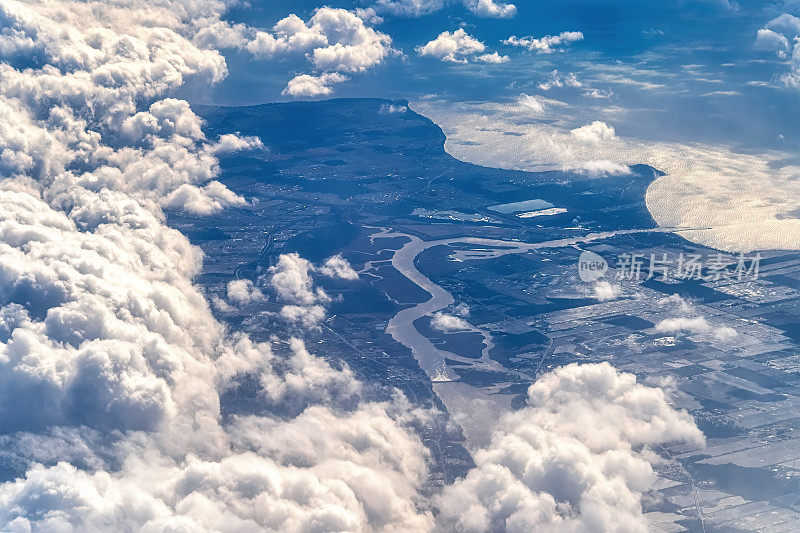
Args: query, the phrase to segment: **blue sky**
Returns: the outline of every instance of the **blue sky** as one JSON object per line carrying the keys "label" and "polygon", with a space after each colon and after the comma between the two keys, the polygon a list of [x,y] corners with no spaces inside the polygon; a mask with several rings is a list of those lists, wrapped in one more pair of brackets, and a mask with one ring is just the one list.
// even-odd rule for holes
{"label": "blue sky", "polygon": [[[790,60],[756,43],[757,32],[781,14],[797,14],[800,3],[710,0],[651,1],[637,0],[566,0],[555,2],[517,1],[515,16],[504,18],[481,17],[454,0],[435,12],[407,17],[376,6],[377,18],[367,24],[391,38],[393,52],[378,64],[348,75],[347,82],[337,83],[332,94],[321,97],[376,97],[417,99],[432,96],[452,102],[474,101],[501,102],[518,97],[520,93],[544,95],[567,103],[573,112],[604,108],[624,109],[614,124],[619,135],[657,141],[698,142],[732,146],[744,150],[774,149],[792,153],[800,139],[798,89],[780,80],[791,69]],[[280,93],[294,75],[314,72],[302,53],[260,58],[233,49],[225,52],[231,76],[209,93],[194,93],[192,100],[234,104],[296,99]],[[441,32],[461,29],[485,45],[486,50],[510,58],[502,64],[475,62],[461,64],[421,55],[414,49],[436,38]],[[269,2],[234,7],[224,18],[266,30],[292,13],[307,21],[321,5],[315,2]],[[502,43],[510,36],[539,38],[567,31],[582,32],[584,39],[554,49],[553,53],[536,53]],[[582,87],[553,87],[545,92],[538,86],[551,78],[554,69],[562,76],[573,74]],[[339,2],[324,5],[352,10],[369,7],[371,2]],[[591,90],[608,98],[592,98],[584,95]],[[784,31],[790,44],[793,35]]]}

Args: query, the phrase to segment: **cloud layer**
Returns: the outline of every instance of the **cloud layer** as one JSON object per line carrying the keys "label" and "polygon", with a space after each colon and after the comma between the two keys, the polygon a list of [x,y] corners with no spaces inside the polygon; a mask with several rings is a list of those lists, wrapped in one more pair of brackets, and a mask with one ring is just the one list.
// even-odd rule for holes
{"label": "cloud layer", "polygon": [[[299,338],[258,343],[219,324],[193,278],[202,271],[202,253],[165,222],[165,208],[205,215],[245,201],[216,180],[220,152],[260,148],[259,140],[228,135],[208,140],[189,105],[173,96],[182,84],[220,82],[228,70],[216,46],[242,47],[261,54],[297,48],[321,71],[355,72],[379,63],[389,47],[388,40],[340,10],[318,9],[308,22],[287,16],[268,34],[221,22],[225,4],[211,0],[69,2],[8,1],[2,4],[0,87],[0,434],[3,468],[15,478],[0,484],[0,529],[11,531],[248,531],[428,531],[438,527],[434,511],[426,506],[423,489],[428,479],[428,454],[414,428],[430,424],[433,413],[410,404],[399,393],[382,402],[361,398],[363,388],[347,365],[331,363],[311,353]],[[529,413],[551,433],[591,457],[608,448],[625,463],[602,460],[593,467],[601,469],[567,494],[554,485],[524,485],[549,502],[585,493],[575,505],[582,517],[598,501],[601,509],[622,509],[636,519],[638,496],[650,475],[642,452],[629,449],[673,438],[695,438],[686,415],[670,410],[662,394],[608,368],[570,367],[531,388]],[[229,303],[248,306],[272,295],[299,317],[330,299],[311,274],[354,280],[356,273],[341,256],[315,266],[297,255],[286,254],[259,284],[242,280],[227,285]],[[502,519],[480,509],[490,501],[473,484],[491,464],[508,464],[494,447],[479,454],[478,469],[442,495],[441,527],[452,524],[460,504],[451,494],[467,493],[476,510],[469,516]],[[220,416],[220,396],[245,375],[256,377],[265,407],[263,414]],[[587,418],[596,404],[621,422],[643,420],[642,409],[651,413],[651,419],[610,427],[602,443],[569,424],[563,406],[582,407]],[[621,504],[596,498],[592,488],[608,480],[627,491]],[[497,443],[524,430],[512,414],[498,431]],[[567,458],[564,473],[584,466],[579,454]],[[521,470],[508,470],[507,483],[527,483]],[[518,452],[535,463],[541,448],[527,447]]]}
{"label": "cloud layer", "polygon": [[[398,399],[382,403],[357,402],[341,408],[337,398],[358,396],[361,387],[346,367],[335,368],[307,351],[300,340],[290,340],[289,355],[277,357],[270,346],[227,331],[214,318],[204,296],[191,280],[201,269],[201,252],[164,223],[163,208],[207,214],[244,201],[213,179],[219,173],[217,153],[260,146],[257,140],[228,136],[207,140],[187,103],[168,96],[187,81],[214,82],[226,76],[226,65],[218,51],[199,46],[197,20],[217,20],[224,6],[215,2],[44,2],[4,2],[3,59],[0,78],[0,289],[0,412],[5,464],[21,476],[0,486],[0,530],[306,530],[431,529],[431,514],[417,506],[419,488],[427,478],[427,452],[409,425],[429,415]],[[222,423],[219,395],[244,373],[258,376],[265,402],[292,417],[237,417]],[[303,282],[301,258],[288,258],[271,276],[281,295],[304,307],[324,294]],[[249,282],[232,282],[227,295],[239,305],[261,299],[264,293]],[[357,70],[344,48],[316,53],[316,62]],[[321,266],[323,275],[352,278],[352,269],[339,257]]]}
{"label": "cloud layer", "polygon": [[534,95],[521,94],[516,101],[504,103],[455,104],[439,101],[417,102],[413,107],[442,127],[447,136],[446,149],[454,157],[481,165],[530,171],[561,170],[579,171],[597,176],[629,172],[628,165],[639,163],[648,164],[665,173],[654,181],[648,189],[645,200],[649,211],[661,226],[691,228],[680,234],[691,240],[717,249],[740,252],[770,249],[800,249],[800,214],[796,200],[800,192],[800,167],[781,153],[738,153],[721,146],[665,142],[650,142],[618,135],[613,128],[614,109],[596,112],[603,120],[585,121],[582,114],[562,102]]}

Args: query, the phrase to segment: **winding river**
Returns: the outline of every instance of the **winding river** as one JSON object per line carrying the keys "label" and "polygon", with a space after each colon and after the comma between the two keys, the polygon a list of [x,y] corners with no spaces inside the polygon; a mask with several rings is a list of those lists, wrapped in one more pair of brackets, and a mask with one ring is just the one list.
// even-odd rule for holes
{"label": "winding river", "polygon": [[456,244],[470,244],[486,248],[478,250],[454,250],[453,257],[458,260],[476,260],[493,258],[512,253],[523,253],[542,249],[572,246],[632,233],[674,232],[676,228],[654,228],[648,229],[591,233],[581,237],[566,238],[533,243],[499,240],[473,237],[462,237],[425,241],[414,235],[384,229],[371,235],[371,239],[403,237],[408,239],[407,243],[394,252],[390,262],[395,269],[430,295],[430,299],[395,314],[387,324],[386,331],[396,341],[410,349],[418,364],[433,382],[434,390],[455,420],[459,423],[464,431],[468,446],[474,448],[484,445],[488,442],[491,430],[499,414],[510,409],[511,395],[496,393],[499,386],[480,388],[458,381],[458,376],[445,364],[445,358],[469,364],[473,368],[516,375],[520,373],[508,369],[488,356],[493,345],[488,331],[472,326],[472,331],[481,333],[484,338],[484,347],[480,359],[468,358],[438,348],[413,325],[416,320],[446,308],[454,303],[453,296],[418,270],[415,265],[415,260],[420,253],[436,246]]}

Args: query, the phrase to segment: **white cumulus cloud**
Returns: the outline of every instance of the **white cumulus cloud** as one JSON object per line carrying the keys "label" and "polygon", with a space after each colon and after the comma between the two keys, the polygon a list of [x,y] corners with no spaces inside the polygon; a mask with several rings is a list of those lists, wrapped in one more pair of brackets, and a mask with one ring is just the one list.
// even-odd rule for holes
{"label": "white cumulus cloud", "polygon": [[516,13],[516,6],[512,4],[503,3],[492,0],[464,0],[464,4],[469,10],[478,15],[481,16],[496,18],[512,18]]}
{"label": "white cumulus cloud", "polygon": [[341,74],[333,72],[334,73],[325,73],[317,76],[306,74],[298,75],[288,82],[287,86],[283,91],[283,95],[289,95],[295,97],[309,97],[326,96],[334,93],[331,84],[345,82],[348,78]]}
{"label": "white cumulus cloud", "polygon": [[228,281],[227,288],[227,294],[228,300],[235,304],[240,306],[264,300],[265,296],[259,288],[254,286],[253,282],[247,279]]}
{"label": "white cumulus cloud", "polygon": [[756,40],[754,44],[755,47],[760,50],[773,51],[786,51],[790,46],[788,39],[783,35],[772,30],[764,28],[758,30]]}
{"label": "white cumulus cloud", "polygon": [[556,35],[547,35],[540,38],[511,36],[502,42],[506,45],[525,48],[536,53],[551,53],[562,47],[574,42],[583,40],[584,36],[582,32],[576,31],[566,31]]}
{"label": "white cumulus cloud", "polygon": [[679,440],[701,446],[704,439],[687,413],[672,409],[662,390],[640,385],[632,374],[621,374],[607,363],[581,365],[570,364],[542,377],[528,389],[527,407],[502,417],[491,438],[491,444],[474,455],[476,466],[464,478],[447,487],[437,501],[441,521],[448,530],[479,532],[492,530],[519,531],[647,531],[649,526],[642,513],[642,497],[656,479],[652,466],[657,459],[650,447]]}
{"label": "white cumulus cloud", "polygon": [[500,64],[508,62],[510,60],[509,56],[503,55],[502,57],[497,51],[490,53],[477,56],[477,60],[486,63]]}
{"label": "white cumulus cloud", "polygon": [[435,329],[445,332],[460,331],[472,329],[470,325],[466,320],[458,316],[439,312],[433,314],[431,321],[431,326]]}
{"label": "white cumulus cloud", "polygon": [[595,121],[590,124],[570,130],[572,137],[582,144],[597,145],[604,141],[615,138],[615,131],[612,127],[601,121]]}
{"label": "white cumulus cloud", "polygon": [[277,265],[270,267],[269,282],[276,291],[281,300],[294,304],[311,305],[318,302],[327,303],[331,298],[320,288],[315,288],[313,279],[310,273],[314,270],[313,264],[295,253],[281,254]]}
{"label": "white cumulus cloud", "polygon": [[316,74],[301,74],[292,79],[282,94],[295,97],[311,97],[331,94],[333,90],[330,85],[348,80],[343,74],[360,72],[381,64],[392,52],[391,39],[388,35],[374,29],[370,25],[381,21],[374,11],[361,9],[354,11],[326,6],[316,9],[307,21],[294,14],[281,18],[269,31],[259,30],[240,24],[231,24],[225,21],[216,20],[200,29],[194,41],[207,47],[237,48],[248,52],[259,58],[277,58],[287,56],[305,56],[317,72]]}
{"label": "white cumulus cloud", "polygon": [[754,44],[755,49],[764,51],[775,52],[778,58],[785,60],[789,66],[789,71],[784,73],[780,78],[784,84],[790,87],[800,87],[800,47],[798,43],[800,39],[800,18],[790,13],[783,13],[768,22],[765,27],[758,30]]}
{"label": "white cumulus cloud", "polygon": [[271,267],[265,281],[276,293],[278,301],[285,303],[279,315],[289,322],[293,322],[308,328],[316,327],[326,316],[326,307],[333,299],[320,287],[316,287],[312,274],[316,273],[331,278],[346,280],[358,280],[358,274],[341,255],[332,256],[318,266],[294,253],[280,255],[277,265]]}
{"label": "white cumulus cloud", "polygon": [[421,46],[416,47],[417,53],[422,56],[429,56],[437,58],[443,61],[466,63],[472,56],[483,53],[486,47],[482,42],[467,34],[463,28],[459,28],[453,32],[445,31],[443,32],[433,40]]}
{"label": "white cumulus cloud", "polygon": [[329,277],[350,280],[354,280],[358,278],[358,273],[354,270],[350,264],[340,253],[327,259],[317,270],[322,274]]}

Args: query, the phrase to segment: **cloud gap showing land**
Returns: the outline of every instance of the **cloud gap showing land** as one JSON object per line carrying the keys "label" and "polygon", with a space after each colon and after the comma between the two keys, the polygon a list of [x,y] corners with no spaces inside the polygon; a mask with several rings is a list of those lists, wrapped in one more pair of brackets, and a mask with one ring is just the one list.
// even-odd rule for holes
{"label": "cloud gap showing land", "polygon": [[[246,202],[218,181],[220,153],[259,148],[260,140],[231,134],[209,140],[188,103],[173,96],[186,83],[217,83],[227,76],[227,65],[217,46],[262,50],[294,46],[292,38],[309,38],[314,44],[303,47],[313,65],[339,74],[356,72],[388,53],[388,40],[338,10],[319,11],[307,22],[291,16],[276,33],[223,23],[225,3],[212,0],[103,1],[8,1],[0,5],[0,404],[0,440],[11,478],[0,484],[0,529],[11,531],[473,531],[490,524],[514,529],[599,526],[646,531],[640,501],[654,480],[652,446],[673,441],[703,442],[689,416],[670,407],[667,395],[605,365],[574,365],[558,370],[530,388],[527,407],[499,423],[491,447],[476,451],[477,467],[431,502],[422,493],[428,475],[428,453],[414,429],[433,415],[398,395],[383,403],[360,398],[361,385],[345,365],[337,367],[308,352],[299,326],[287,358],[220,324],[193,278],[202,270],[202,253],[165,222],[165,209],[182,210],[203,216]],[[288,304],[308,309],[327,300],[306,278],[310,270],[347,279],[352,270],[337,257],[313,267],[299,257],[285,255],[267,282]],[[292,414],[220,417],[220,395],[245,373],[257,374],[267,403],[298,406]],[[232,303],[264,297],[259,287],[236,284],[227,288]],[[337,16],[347,22],[351,34],[325,33]],[[477,10],[511,9],[484,1],[466,4]],[[603,420],[589,436],[575,421]],[[584,473],[566,488],[558,480],[578,469]],[[492,491],[479,490],[484,479],[494,479]],[[516,494],[515,505],[496,506]]]}

